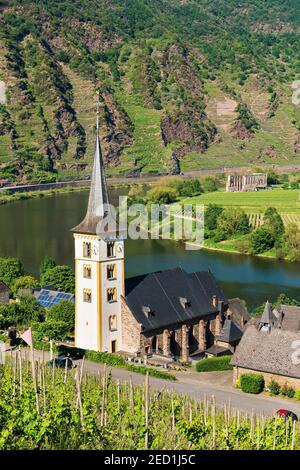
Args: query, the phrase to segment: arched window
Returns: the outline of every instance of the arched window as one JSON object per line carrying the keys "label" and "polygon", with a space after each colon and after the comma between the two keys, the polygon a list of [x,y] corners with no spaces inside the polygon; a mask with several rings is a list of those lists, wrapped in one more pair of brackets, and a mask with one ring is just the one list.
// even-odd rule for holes
{"label": "arched window", "polygon": [[108,265],[107,266],[107,279],[115,279],[116,277],[116,265],[114,264],[110,264]]}
{"label": "arched window", "polygon": [[115,253],[115,242],[108,242],[107,245],[107,257],[112,258],[110,257],[114,257],[116,256]]}
{"label": "arched window", "polygon": [[84,242],[83,245],[83,256],[86,258],[91,258],[91,243],[89,242]]}
{"label": "arched window", "polygon": [[116,331],[117,329],[117,316],[115,315],[111,315],[109,318],[109,330],[112,331]]}
{"label": "arched window", "polygon": [[117,300],[117,292],[116,288],[111,288],[107,289],[107,301],[110,302],[116,302]]}
{"label": "arched window", "polygon": [[91,265],[84,265],[83,270],[83,274],[84,278],[91,279],[92,275],[92,270]]}
{"label": "arched window", "polygon": [[91,289],[84,289],[83,292],[83,298],[84,302],[91,303],[92,301],[92,293]]}

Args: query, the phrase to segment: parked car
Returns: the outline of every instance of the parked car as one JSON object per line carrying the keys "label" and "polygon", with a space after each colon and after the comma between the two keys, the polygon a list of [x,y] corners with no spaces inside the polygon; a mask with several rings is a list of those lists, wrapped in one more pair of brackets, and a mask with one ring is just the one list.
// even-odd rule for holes
{"label": "parked car", "polygon": [[64,368],[66,367],[66,360],[67,362],[67,368],[70,369],[76,367],[73,363],[73,361],[68,357],[62,356],[58,356],[51,360],[46,364],[53,367],[53,364],[55,367]]}
{"label": "parked car", "polygon": [[278,415],[284,418],[285,422],[286,421],[290,418],[294,421],[298,421],[298,418],[296,414],[291,411],[285,409],[281,409],[277,411],[277,415]]}

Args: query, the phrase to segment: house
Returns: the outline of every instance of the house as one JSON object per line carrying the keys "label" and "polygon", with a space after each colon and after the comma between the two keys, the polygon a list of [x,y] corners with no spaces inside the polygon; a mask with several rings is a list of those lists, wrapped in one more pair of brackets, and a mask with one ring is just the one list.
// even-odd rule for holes
{"label": "house", "polygon": [[234,367],[234,382],[239,378],[242,373],[254,372],[263,374],[267,385],[272,379],[279,383],[281,386],[286,385],[296,388],[300,388],[300,307],[284,305],[279,305],[276,309],[272,310],[269,302],[267,302],[262,315],[258,320],[249,323],[238,346],[237,347],[231,362]]}
{"label": "house", "polygon": [[4,282],[0,281],[0,304],[8,304],[9,302],[11,292],[9,288]]}

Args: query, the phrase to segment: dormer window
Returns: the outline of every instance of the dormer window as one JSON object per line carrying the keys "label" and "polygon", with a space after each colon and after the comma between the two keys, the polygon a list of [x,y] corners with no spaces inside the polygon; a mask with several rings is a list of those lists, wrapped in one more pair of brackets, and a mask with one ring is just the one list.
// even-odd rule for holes
{"label": "dormer window", "polygon": [[184,309],[186,309],[191,306],[191,304],[188,300],[187,298],[183,297],[179,297],[180,304],[181,304]]}
{"label": "dormer window", "polygon": [[143,306],[142,308],[143,312],[147,318],[150,318],[154,316],[154,311],[150,308],[152,307],[147,306]]}

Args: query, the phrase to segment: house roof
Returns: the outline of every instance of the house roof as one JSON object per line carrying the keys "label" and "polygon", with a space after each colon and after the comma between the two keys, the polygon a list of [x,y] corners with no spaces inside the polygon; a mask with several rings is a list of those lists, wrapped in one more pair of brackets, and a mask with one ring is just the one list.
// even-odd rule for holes
{"label": "house roof", "polygon": [[226,319],[222,328],[221,333],[216,339],[223,342],[230,343],[235,342],[240,340],[243,334],[242,330],[231,320]]}
{"label": "house roof", "polygon": [[142,326],[145,332],[186,322],[212,314],[217,313],[219,309],[212,305],[212,299],[215,294],[220,302],[228,303],[222,291],[218,285],[215,278],[211,272],[207,271],[202,271],[189,274],[181,268],[177,268],[148,274],[132,278],[126,279],[126,294],[125,299],[128,306],[136,319]]}
{"label": "house roof", "polygon": [[275,319],[273,314],[272,311],[269,301],[267,301],[265,305],[263,313],[260,320],[260,323],[265,324],[270,324],[274,323]]}
{"label": "house roof", "polygon": [[[280,326],[282,329],[291,331],[295,332],[299,332],[300,330],[300,307],[297,306],[279,305],[276,310],[278,312],[279,316]],[[275,314],[275,311],[272,312]]]}
{"label": "house roof", "polygon": [[240,322],[241,318],[244,322],[248,322],[250,320],[250,316],[244,303],[241,299],[238,298],[228,299],[228,306],[231,312],[231,318],[233,322],[239,325],[241,324]]}
{"label": "house roof", "polygon": [[109,202],[106,181],[105,177],[103,160],[99,136],[99,116],[97,112],[97,133],[93,168],[92,173],[91,184],[87,212],[85,218],[79,225],[72,229],[73,232],[78,233],[92,234],[96,235],[101,230],[100,226],[103,219],[108,213],[108,206]]}
{"label": "house roof", "polygon": [[246,329],[231,361],[232,365],[256,371],[266,372],[291,377],[300,378],[300,365],[292,360],[292,355],[295,350],[293,347],[295,341],[300,341],[300,333],[276,328],[272,328],[267,332],[262,331],[255,325],[249,324]]}

